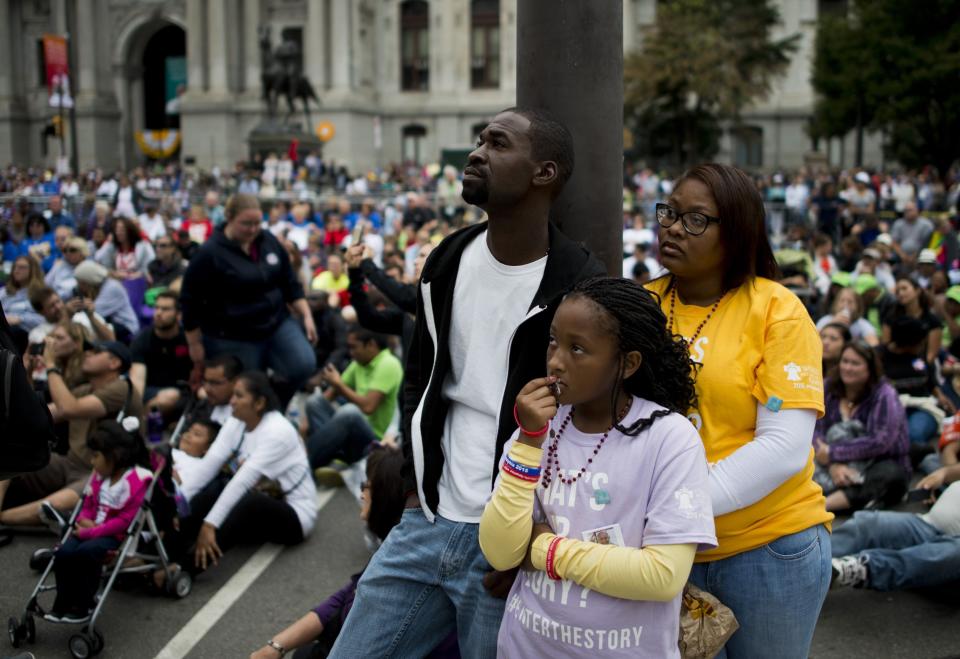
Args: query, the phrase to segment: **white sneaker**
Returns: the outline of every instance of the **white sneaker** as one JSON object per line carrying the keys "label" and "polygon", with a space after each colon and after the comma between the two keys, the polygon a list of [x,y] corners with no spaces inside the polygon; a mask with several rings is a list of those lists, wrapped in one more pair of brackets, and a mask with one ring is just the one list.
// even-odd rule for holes
{"label": "white sneaker", "polygon": [[850,555],[831,559],[832,567],[832,573],[831,588],[844,586],[851,587],[862,587],[866,584],[868,573],[866,560],[856,555]]}

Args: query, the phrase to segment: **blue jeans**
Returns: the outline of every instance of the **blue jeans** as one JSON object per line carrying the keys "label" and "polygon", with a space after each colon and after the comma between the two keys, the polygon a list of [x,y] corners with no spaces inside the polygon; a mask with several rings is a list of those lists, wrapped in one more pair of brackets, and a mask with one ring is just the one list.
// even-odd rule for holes
{"label": "blue jeans", "polygon": [[779,538],[764,546],[722,560],[694,565],[688,580],[714,595],[734,612],[740,626],[717,657],[729,659],[752,659],[756,657],[775,657],[779,659],[807,659],[820,610],[830,585],[831,573],[830,534],[822,524]]}
{"label": "blue jeans", "polygon": [[936,436],[939,430],[939,424],[935,418],[928,412],[916,408],[907,410],[908,434],[911,443],[926,444]]}
{"label": "blue jeans", "polygon": [[271,337],[261,341],[241,341],[204,335],[205,350],[209,358],[225,353],[234,355],[242,361],[244,368],[264,371],[269,367],[280,377],[296,388],[302,386],[316,371],[316,356],[301,327],[293,318],[288,316],[277,329]]}
{"label": "blue jeans", "polygon": [[309,398],[306,404],[306,413],[309,423],[309,429],[306,442],[308,455],[311,467],[315,468],[325,466],[337,457],[351,464],[363,457],[371,445],[379,441],[366,417],[355,404],[346,404],[335,410],[328,400],[319,392]]}
{"label": "blue jeans", "polygon": [[960,579],[960,537],[945,535],[913,513],[882,511],[857,511],[852,518],[835,529],[833,541],[833,556],[858,555],[866,558],[868,575],[867,584],[869,588],[881,591],[932,586]]}
{"label": "blue jeans", "polygon": [[355,601],[331,654],[330,658],[351,659],[358,657],[424,657],[455,628],[458,634],[461,656],[467,659],[495,658],[498,633],[506,602],[485,592],[481,579],[491,568],[482,554],[478,542],[479,524],[453,522],[437,516],[435,523],[430,523],[419,508],[405,510],[398,526],[394,527],[365,570],[358,584]]}

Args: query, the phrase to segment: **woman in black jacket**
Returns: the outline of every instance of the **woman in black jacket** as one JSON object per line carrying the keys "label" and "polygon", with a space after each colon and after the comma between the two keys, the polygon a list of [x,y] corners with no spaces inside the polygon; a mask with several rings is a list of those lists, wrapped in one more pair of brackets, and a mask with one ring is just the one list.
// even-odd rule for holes
{"label": "woman in black jacket", "polygon": [[[261,231],[262,215],[258,199],[254,195],[238,194],[229,199],[225,208],[225,221],[190,261],[182,286],[181,303],[190,356],[198,372],[206,357],[226,353],[236,355],[247,369],[271,370],[288,385],[279,389],[287,400],[316,370],[316,357],[310,344],[316,342],[316,328],[301,285],[291,266],[286,250],[272,234]],[[291,307],[300,318],[302,324],[290,316]]]}

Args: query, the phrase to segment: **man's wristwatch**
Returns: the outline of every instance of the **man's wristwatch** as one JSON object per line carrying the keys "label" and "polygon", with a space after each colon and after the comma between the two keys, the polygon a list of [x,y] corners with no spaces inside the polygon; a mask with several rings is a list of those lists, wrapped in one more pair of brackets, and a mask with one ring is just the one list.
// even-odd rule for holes
{"label": "man's wristwatch", "polygon": [[272,638],[265,643],[270,647],[275,650],[279,653],[281,658],[284,657],[287,651],[283,646],[276,642]]}

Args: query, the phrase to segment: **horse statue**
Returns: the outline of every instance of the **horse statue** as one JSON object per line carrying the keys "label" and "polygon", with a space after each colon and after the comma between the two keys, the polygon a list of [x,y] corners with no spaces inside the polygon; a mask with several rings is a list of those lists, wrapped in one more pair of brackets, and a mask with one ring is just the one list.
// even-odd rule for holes
{"label": "horse statue", "polygon": [[287,125],[296,111],[295,100],[298,98],[302,100],[307,127],[311,126],[310,105],[311,98],[319,108],[320,101],[310,82],[302,72],[300,66],[300,54],[298,45],[292,40],[285,40],[275,50],[271,50],[270,27],[262,26],[258,31],[261,62],[261,77],[262,99],[266,105],[268,117],[272,120],[277,119],[278,110],[277,106],[280,94],[285,97],[288,111],[282,122]]}

